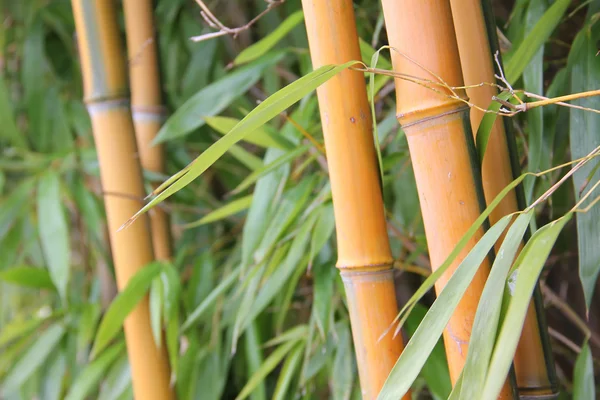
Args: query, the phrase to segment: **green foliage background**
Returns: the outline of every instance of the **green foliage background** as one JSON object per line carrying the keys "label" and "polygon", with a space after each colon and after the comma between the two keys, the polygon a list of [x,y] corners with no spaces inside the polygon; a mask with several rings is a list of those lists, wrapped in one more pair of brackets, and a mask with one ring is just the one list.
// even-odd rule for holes
{"label": "green foliage background", "polygon": [[[336,259],[334,220],[325,157],[282,115],[244,133],[244,140],[230,147],[196,179],[159,205],[171,214],[175,248],[173,263],[152,264],[117,299],[105,224],[99,176],[89,118],[82,100],[81,76],[70,3],[64,0],[32,0],[1,4],[0,52],[0,397],[4,399],[126,399],[132,396],[129,369],[120,325],[127,312],[149,289],[155,337],[166,335],[179,399],[361,398],[342,283],[334,267]],[[165,102],[172,114],[157,138],[166,144],[168,176],[146,173],[147,183],[162,182],[202,154],[267,97],[312,71],[299,0],[289,0],[235,39],[226,37],[195,43],[188,38],[208,31],[193,0],[158,0],[155,13]],[[513,86],[550,97],[600,88],[600,57],[596,57],[600,28],[599,2],[521,0],[492,2],[499,30],[506,36],[504,59]],[[600,266],[600,207],[537,231],[542,239],[557,240],[549,257],[542,257],[530,277],[533,282],[545,264],[540,276],[548,299],[548,318],[563,398],[593,399],[600,316],[594,291]],[[375,106],[392,251],[398,261],[397,290],[400,304],[413,304],[402,334],[408,339],[430,328],[426,311],[433,322],[452,309],[431,306],[434,298],[430,290],[414,305],[409,298],[422,283],[430,265],[406,139],[395,121],[393,87],[390,79],[377,75]],[[538,172],[584,156],[600,144],[600,115],[553,105],[513,117],[522,171]],[[533,228],[561,218],[598,181],[597,160],[591,161],[527,218]],[[447,398],[451,391],[443,346],[433,333],[419,342],[423,368],[412,384],[413,392],[437,399]],[[354,2],[364,62],[369,65],[375,49],[387,44],[379,2],[365,0]],[[265,7],[264,1],[232,0],[209,4],[227,26],[241,26]],[[312,136],[322,143],[317,101],[310,86],[287,114]],[[563,167],[538,179],[525,178],[524,192],[529,205],[561,178],[569,168]],[[579,105],[600,109],[599,97],[576,101]],[[498,346],[506,346],[515,335],[504,334],[499,325]],[[390,69],[387,51],[380,54],[378,67]],[[528,304],[525,285],[521,296],[514,304]],[[481,381],[481,390],[492,390],[494,382]],[[505,321],[519,322],[509,307]],[[491,372],[503,364],[492,357]],[[413,367],[416,358],[404,358],[401,362]],[[489,294],[501,302],[501,293]],[[495,338],[496,330],[484,333]]]}

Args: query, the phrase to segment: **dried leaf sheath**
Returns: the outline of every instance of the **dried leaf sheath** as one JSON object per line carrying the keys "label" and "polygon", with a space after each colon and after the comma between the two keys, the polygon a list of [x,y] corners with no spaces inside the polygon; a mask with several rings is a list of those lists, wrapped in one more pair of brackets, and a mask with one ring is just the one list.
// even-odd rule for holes
{"label": "dried leaf sheath", "polygon": [[[154,259],[147,217],[142,217],[128,229],[117,233],[118,227],[140,208],[142,202],[134,200],[144,198],[141,169],[136,156],[137,150],[127,94],[128,90],[125,71],[125,61],[122,56],[116,13],[113,2],[101,0],[72,0],[83,74],[85,99],[91,118],[100,167],[101,182],[105,192],[123,194],[123,196],[106,195],[104,200],[107,215],[111,246],[119,290],[123,289],[134,274]],[[148,299],[147,295],[128,316],[124,325],[128,353],[132,371],[133,386],[135,397],[141,399],[169,399],[173,397],[170,385],[170,371],[165,347],[157,348],[151,330]]]}
{"label": "dried leaf sheath", "polygon": [[[338,267],[341,271],[346,288],[363,398],[374,400],[403,348],[400,336],[393,337],[393,328],[380,340],[398,312],[395,295],[392,271],[392,260],[387,233],[377,162],[372,133],[372,124],[363,74],[357,71],[345,70],[317,89],[331,181],[338,245]],[[312,61],[315,69],[328,64],[338,64],[360,59],[360,54],[352,0],[302,0]]]}
{"label": "dried leaf sheath", "polygon": [[[464,234],[478,217],[484,204],[478,164],[468,117],[468,108],[458,100],[442,96],[426,88],[396,78],[397,115],[406,134],[414,170],[432,265],[434,270],[444,261]],[[389,44],[401,52],[391,51],[394,71],[434,80],[439,78],[454,87],[464,86],[449,1],[394,0],[382,0]],[[444,342],[448,358],[451,380],[455,384],[465,363],[471,330],[479,300],[489,272],[490,264],[487,258],[482,264],[454,313],[444,333]],[[439,294],[460,262],[483,235],[481,228],[459,257],[436,283],[436,292]],[[502,392],[501,398],[509,399],[514,397],[514,390],[507,381]],[[458,97],[467,98],[464,90],[455,90]],[[420,66],[403,55],[417,62]]]}

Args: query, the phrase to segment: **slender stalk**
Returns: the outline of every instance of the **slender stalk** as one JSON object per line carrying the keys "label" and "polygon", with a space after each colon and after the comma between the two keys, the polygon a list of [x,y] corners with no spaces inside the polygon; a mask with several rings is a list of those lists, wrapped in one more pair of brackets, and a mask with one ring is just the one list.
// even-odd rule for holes
{"label": "slender stalk", "polygon": [[[113,1],[97,0],[72,0],[84,83],[84,95],[90,116],[99,160],[102,186],[105,192],[123,193],[134,198],[123,196],[105,196],[105,206],[118,288],[122,290],[134,274],[154,259],[148,219],[142,218],[127,229],[117,233],[118,227],[140,208],[136,198],[144,197],[141,168],[137,160],[137,150],[129,105],[125,62],[123,58],[117,19]],[[158,348],[154,341],[151,329],[148,297],[145,297],[128,316],[124,324],[127,347],[131,367],[134,394],[136,399],[170,399],[174,397],[170,384],[170,370],[165,346]]]}
{"label": "slender stalk", "polygon": [[[514,360],[514,366],[519,393],[528,396],[547,396],[557,392],[557,385],[546,323],[539,288],[535,292],[538,301],[531,301]],[[498,47],[496,35],[488,35],[484,11],[485,7],[492,7],[487,0],[451,0],[454,22],[465,84],[472,85],[482,82],[494,82],[496,73],[492,53]],[[485,196],[489,203],[521,172],[513,170],[516,166],[511,165],[511,156],[510,151],[509,140],[515,140],[505,131],[504,120],[497,118],[492,128],[482,166],[482,178]],[[516,191],[511,191],[490,216],[490,222],[494,224],[504,216],[524,208],[524,204],[519,205]],[[493,96],[499,94],[494,86],[483,86],[479,88],[467,88],[467,93],[472,103],[484,109],[488,107]],[[471,108],[471,117],[472,131],[476,133],[484,114],[476,108]],[[493,20],[487,24],[492,28],[496,26]],[[493,13],[486,13],[493,19]],[[498,241],[496,251],[502,242]]]}
{"label": "slender stalk", "polygon": [[[338,264],[346,290],[363,399],[375,399],[403,348],[401,336],[393,336],[393,330],[388,329],[398,312],[393,277],[393,264],[386,227],[382,195],[372,133],[372,124],[366,90],[364,75],[357,71],[346,70],[317,89],[331,183],[338,242]],[[360,59],[360,53],[352,0],[302,0],[311,55],[314,69],[329,64],[337,64]]]}
{"label": "slender stalk", "polygon": [[[433,269],[441,265],[464,234],[480,214],[484,203],[479,167],[472,134],[468,120],[469,108],[460,99],[467,99],[464,89],[439,88],[443,95],[397,77],[396,82],[397,112],[398,118],[407,138],[420,199],[429,252]],[[427,70],[433,79],[439,77],[451,87],[464,86],[449,0],[383,0],[383,8],[390,46],[402,52],[391,51],[394,71],[420,77]],[[444,342],[448,359],[451,381],[455,384],[464,366],[473,323],[480,297],[489,273],[490,261],[486,260],[482,264],[444,332]],[[440,293],[458,265],[482,236],[484,229],[480,229],[450,268],[436,283],[436,292]],[[504,386],[499,398],[508,399],[517,397],[510,378]],[[445,94],[453,94],[456,98],[450,98]]]}
{"label": "slender stalk", "polygon": [[[160,129],[165,113],[162,103],[157,54],[157,47],[154,32],[152,0],[123,0],[129,59],[129,71],[131,86],[131,100],[132,112],[141,164],[144,169],[154,172],[164,172],[164,158],[162,145],[152,145],[152,141]],[[162,209],[157,207],[150,211],[150,219],[153,245],[156,258],[160,260],[169,260],[172,254],[168,214]]]}

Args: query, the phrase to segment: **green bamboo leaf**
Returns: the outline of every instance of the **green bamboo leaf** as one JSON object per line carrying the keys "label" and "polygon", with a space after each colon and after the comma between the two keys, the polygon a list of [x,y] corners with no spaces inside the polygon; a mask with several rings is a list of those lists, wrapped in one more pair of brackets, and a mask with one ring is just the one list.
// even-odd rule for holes
{"label": "green bamboo leaf", "polygon": [[[131,390],[131,375],[130,366],[127,358],[127,354],[122,352],[121,356],[115,361],[106,373],[106,378],[99,393],[98,400],[108,400],[123,399],[123,394],[127,393],[127,389]],[[133,399],[133,394],[131,394],[125,399]]]}
{"label": "green bamboo leaf", "polygon": [[63,204],[61,196],[60,181],[59,175],[53,171],[49,171],[42,176],[38,182],[37,197],[38,228],[43,251],[52,280],[60,295],[63,301],[67,302],[67,288],[70,278],[70,239],[68,226],[63,209]]}
{"label": "green bamboo leaf", "polygon": [[153,262],[140,269],[129,281],[126,286],[117,296],[113,301],[106,312],[100,324],[91,353],[91,358],[93,358],[105,348],[114,337],[118,334],[122,327],[124,320],[137,305],[147,293],[150,286],[153,280],[163,269],[163,264],[160,262]]}
{"label": "green bamboo leaf", "polygon": [[254,171],[263,167],[263,164],[261,159],[255,155],[251,153],[242,147],[238,145],[234,145],[229,148],[228,152],[235,158],[248,168],[250,171]]}
{"label": "green bamboo leaf", "polygon": [[[273,133],[266,128],[269,128],[265,125],[248,134],[243,140],[261,147],[266,148],[272,147],[284,150],[290,150],[295,147],[293,144],[283,137]],[[205,118],[206,124],[222,135],[224,135],[231,131],[240,121],[240,120],[234,118],[215,116],[217,117],[209,117]]]}
{"label": "green bamboo leaf", "polygon": [[71,386],[64,400],[85,400],[96,389],[103,379],[108,369],[123,352],[125,346],[123,342],[112,346],[108,349],[99,357],[85,367],[77,377]]}
{"label": "green bamboo leaf", "polygon": [[12,101],[11,101],[9,92],[3,75],[0,75],[0,125],[2,128],[0,131],[0,138],[4,139],[13,146],[22,149],[27,149],[27,143],[24,136],[17,127],[15,118],[13,112]]}
{"label": "green bamboo leaf", "polygon": [[[583,287],[587,309],[589,310],[600,270],[600,247],[597,242],[600,235],[600,207],[594,207],[585,213],[576,214],[579,263],[579,276]],[[600,57],[596,57],[596,43],[600,38],[600,24],[596,23],[592,27],[583,29],[577,36],[571,48],[568,61],[571,78],[571,92],[575,93],[600,87]],[[590,150],[600,145],[600,116],[591,112],[574,109],[570,109],[570,147],[572,160],[587,155]],[[588,193],[591,189],[600,179],[600,174],[591,177],[591,172],[600,166],[600,159],[594,159],[589,162],[573,175],[574,194],[577,200]],[[575,105],[600,109],[600,97],[589,97],[591,98],[572,101]],[[599,11],[599,6],[595,3],[589,11],[590,16]],[[585,208],[596,196],[592,195],[589,200],[580,205]]]}
{"label": "green bamboo leaf", "polygon": [[399,316],[404,315],[404,320],[407,316],[406,313],[411,311],[415,305],[433,286],[437,280],[447,269],[465,247],[478,230],[483,224],[491,213],[497,207],[507,194],[523,181],[524,178],[531,174],[524,173],[513,181],[503,189],[489,205],[480,215],[463,236],[443,263],[428,277],[399,312]]}
{"label": "green bamboo leaf", "polygon": [[[334,292],[334,284],[337,271],[333,263],[318,263],[313,270],[314,278],[314,282],[313,291],[314,297],[312,313],[316,325],[324,341],[329,332],[329,321],[331,313],[332,303],[332,299]],[[317,225],[320,223],[317,220]]]}
{"label": "green bamboo leaf", "polygon": [[243,191],[252,185],[260,178],[279,168],[279,167],[292,161],[307,152],[310,147],[309,145],[305,145],[299,147],[284,154],[268,164],[254,171],[249,175],[230,193],[237,194]]}
{"label": "green bamboo leaf", "polygon": [[297,370],[302,359],[304,344],[302,341],[292,350],[286,359],[281,370],[275,389],[272,399],[275,400],[283,400],[291,398],[291,394],[288,393],[289,387],[292,381],[297,374]]}
{"label": "green bamboo leaf", "polygon": [[221,283],[215,287],[213,291],[200,303],[188,317],[181,328],[182,333],[186,331],[201,318],[204,312],[205,312],[216,302],[217,298],[233,285],[240,274],[241,270],[242,269],[239,268],[229,273],[227,277],[221,281]]}
{"label": "green bamboo leaf", "polygon": [[[324,66],[308,74],[285,87],[265,100],[253,110],[228,133],[193,161],[185,173],[175,182],[147,204],[130,219],[129,223],[159,203],[189,184],[199,176],[224,154],[230,146],[243,139],[246,135],[260,127],[310,93],[319,86],[340,72],[356,64],[356,60],[340,65],[332,65]],[[127,222],[123,227],[127,226]]]}
{"label": "green bamboo leaf", "polygon": [[558,25],[572,0],[557,0],[544,14],[515,51],[507,56],[508,61],[505,64],[505,75],[510,84],[514,84],[519,78],[534,56],[547,40]]}
{"label": "green bamboo leaf", "polygon": [[233,62],[234,65],[239,65],[253,61],[267,53],[271,49],[293,29],[300,23],[303,21],[304,17],[302,10],[299,10],[290,15],[274,30],[268,35],[245,49],[237,56]]}
{"label": "green bamboo leaf", "polygon": [[11,193],[0,202],[0,240],[4,239],[8,232],[14,225],[19,217],[20,217],[28,211],[30,203],[30,197],[35,183],[34,179],[30,178],[25,180],[15,188],[13,189]]}
{"label": "green bamboo leaf", "polygon": [[[421,375],[425,379],[428,388],[432,395],[437,399],[447,399],[452,389],[452,386],[449,374],[448,363],[442,339],[439,339],[424,365],[421,371]],[[425,316],[427,312],[427,308],[418,303],[410,316],[406,321],[405,328],[408,335],[412,337]]]}
{"label": "green bamboo leaf", "polygon": [[438,341],[449,321],[455,309],[476,273],[479,267],[513,218],[509,215],[504,217],[488,230],[459,265],[444,288],[439,295],[406,346],[396,364],[390,373],[379,395],[377,400],[395,400],[401,398],[410,388]]}
{"label": "green bamboo leaf", "polygon": [[285,343],[280,346],[270,355],[253,375],[246,384],[236,398],[236,400],[243,400],[249,396],[254,390],[264,379],[269,373],[273,371],[285,356],[296,346],[297,342],[295,341],[291,341]]}
{"label": "green bamboo leaf", "polygon": [[21,286],[40,289],[49,289],[51,290],[55,289],[48,271],[44,269],[26,266],[17,266],[0,271],[0,280],[9,283]]}
{"label": "green bamboo leaf", "polygon": [[[260,344],[260,340],[257,323],[255,321],[250,324],[244,335],[245,343],[245,351],[248,364],[248,380],[261,368],[259,367],[264,363],[262,351]],[[266,400],[266,390],[264,382],[259,382],[249,396],[251,400]]]}
{"label": "green bamboo leaf", "polygon": [[309,330],[308,326],[305,324],[301,324],[291,328],[287,331],[268,341],[262,346],[269,347],[277,345],[283,343],[287,341],[306,340]]}
{"label": "green bamboo leaf", "polygon": [[229,106],[231,102],[256,84],[265,68],[277,63],[282,58],[283,54],[277,53],[265,57],[252,64],[240,69],[205,87],[180,106],[174,114],[163,125],[153,142],[155,144],[182,137],[201,127],[205,124],[205,117],[217,115]]}
{"label": "green bamboo leaf", "polygon": [[44,400],[61,400],[63,391],[64,378],[67,368],[67,362],[64,350],[60,346],[52,352],[54,353],[48,360],[46,369],[43,377],[42,386],[40,391],[42,394],[41,398]]}
{"label": "green bamboo leaf", "polygon": [[[484,158],[492,128],[498,116],[497,112],[498,112],[502,105],[499,102],[493,101],[487,109],[491,113],[486,113],[482,119],[476,134],[476,144],[481,164]],[[511,98],[511,92],[505,92],[498,95],[497,97],[502,100],[507,101]]]}
{"label": "green bamboo leaf", "polygon": [[595,391],[594,372],[594,368],[592,356],[588,341],[586,340],[582,347],[580,354],[579,354],[575,363],[573,383],[573,400],[583,400],[594,399],[596,398]]}
{"label": "green bamboo leaf", "polygon": [[[544,112],[543,108],[539,107],[528,111],[526,115],[528,131],[528,161],[527,170],[534,172],[538,172],[542,164],[543,154],[543,138],[546,133],[544,127]],[[523,72],[523,81],[524,89],[532,93],[544,93],[544,45],[542,44],[532,58]],[[544,0],[531,0],[524,18],[525,32],[529,33],[534,24],[539,21],[547,7],[547,2]],[[525,180],[523,185],[525,196],[526,204],[530,203],[534,194],[535,179],[531,177]],[[550,158],[551,154],[546,154],[546,160]],[[543,164],[549,168],[549,162]]]}
{"label": "green bamboo leaf", "polygon": [[152,280],[150,287],[149,297],[150,319],[151,327],[154,340],[159,349],[162,345],[162,340],[163,296],[163,284],[159,275]]}
{"label": "green bamboo leaf", "polygon": [[349,400],[352,391],[354,376],[354,366],[353,353],[351,343],[351,336],[348,327],[343,327],[345,328],[338,331],[339,339],[337,346],[335,358],[333,362],[333,367],[331,383],[332,389],[332,398],[335,400]]}
{"label": "green bamboo leaf", "polygon": [[0,332],[0,349],[1,349],[8,344],[18,339],[27,337],[28,336],[47,320],[47,318],[39,318],[36,317],[23,320],[15,318],[2,326],[2,330]]}
{"label": "green bamboo leaf", "polygon": [[[564,226],[573,217],[571,212],[560,219],[542,227],[534,234],[522,251],[515,263],[515,269],[509,281],[509,288],[512,296],[492,355],[481,398],[490,399],[498,396],[508,374],[520,336],[532,294],[541,271],[559,234]],[[512,282],[516,274],[516,287]]]}
{"label": "green bamboo leaf", "polygon": [[505,282],[520,245],[533,215],[533,210],[523,214],[519,215],[510,228],[500,248],[492,266],[491,272],[482,293],[477,310],[471,334],[469,349],[476,349],[476,351],[469,351],[462,374],[464,383],[459,397],[466,400],[478,398],[483,388],[484,382],[492,353],[502,306],[503,286],[499,282]]}
{"label": "green bamboo leaf", "polygon": [[2,393],[6,396],[12,394],[22,386],[32,375],[39,368],[43,365],[52,351],[59,343],[65,333],[65,327],[60,323],[55,323],[45,330],[39,337],[26,351],[18,360],[2,383]]}
{"label": "green bamboo leaf", "polygon": [[237,199],[236,199],[217,209],[213,211],[206,215],[202,218],[197,221],[182,225],[184,229],[188,229],[197,227],[203,225],[221,220],[238,213],[249,208],[252,202],[253,195],[250,195]]}

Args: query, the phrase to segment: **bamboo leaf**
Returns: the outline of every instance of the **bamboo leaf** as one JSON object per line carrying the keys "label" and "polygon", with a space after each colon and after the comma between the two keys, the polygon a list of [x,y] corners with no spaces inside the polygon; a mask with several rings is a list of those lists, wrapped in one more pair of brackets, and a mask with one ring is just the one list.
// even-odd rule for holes
{"label": "bamboo leaf", "polygon": [[297,370],[302,359],[304,344],[302,341],[293,349],[286,359],[281,370],[275,389],[272,399],[275,400],[283,400],[291,398],[291,394],[288,394],[289,387],[292,381],[297,374]]}
{"label": "bamboo leaf", "polygon": [[[283,137],[275,134],[268,130],[266,125],[265,125],[248,134],[243,140],[261,147],[266,148],[272,147],[284,150],[290,150],[295,147],[293,144]],[[218,117],[210,117],[204,118],[207,124],[221,135],[225,135],[235,127],[240,121],[240,120],[233,118],[216,116]]]}
{"label": "bamboo leaf", "polygon": [[276,63],[282,58],[283,54],[278,53],[266,57],[256,62],[230,74],[202,89],[183,104],[177,110],[163,125],[153,142],[155,144],[182,137],[203,126],[207,117],[216,115],[229,106],[232,101],[252,87],[259,80],[264,69]]}
{"label": "bamboo leaf", "polygon": [[[256,321],[250,324],[244,335],[245,341],[245,351],[248,364],[248,378],[251,379],[252,375],[257,372],[264,361],[263,358],[258,329]],[[250,396],[251,400],[266,400],[266,391],[264,382],[259,382],[251,393]]]}
{"label": "bamboo leaf", "polygon": [[182,333],[186,331],[202,317],[203,313],[207,311],[216,301],[218,297],[222,294],[234,284],[241,271],[239,267],[237,269],[229,273],[227,277],[218,285],[214,289],[194,310],[188,317],[181,328]]}
{"label": "bamboo leaf", "polygon": [[2,330],[0,332],[0,349],[19,338],[24,338],[29,335],[48,319],[46,318],[33,318],[22,320],[15,318],[2,326]]}
{"label": "bamboo leaf", "polygon": [[147,293],[150,286],[154,278],[162,271],[163,267],[162,262],[153,262],[139,270],[129,281],[126,286],[117,296],[111,304],[105,314],[100,324],[91,353],[91,358],[93,358],[108,345],[121,329],[125,319]]}
{"label": "bamboo leaf", "polygon": [[503,218],[487,231],[456,269],[450,279],[429,310],[421,323],[409,341],[387,379],[379,395],[377,400],[395,400],[401,398],[410,388],[439,339],[448,323],[455,309],[476,273],[479,267],[510,222],[512,217],[510,215]]}
{"label": "bamboo leaf", "polygon": [[[452,386],[449,374],[448,363],[442,339],[439,339],[424,365],[421,371],[421,374],[427,383],[429,391],[438,399],[447,399],[452,389]],[[412,337],[425,316],[427,312],[427,308],[419,304],[417,305],[406,321],[405,326],[406,332]]]}
{"label": "bamboo leaf", "polygon": [[0,280],[9,283],[21,286],[40,289],[47,289],[51,290],[55,289],[48,271],[44,269],[26,266],[17,266],[0,271]]}
{"label": "bamboo leaf", "polygon": [[532,294],[540,273],[560,232],[572,216],[571,212],[560,219],[542,227],[534,234],[522,251],[515,263],[516,287],[511,291],[512,296],[492,355],[481,398],[494,398],[498,396],[508,374],[520,336]]}
{"label": "bamboo leaf", "polygon": [[260,168],[255,170],[242,181],[231,193],[234,194],[238,194],[252,185],[260,178],[279,168],[279,167],[292,161],[298,157],[306,153],[310,147],[309,145],[305,145],[299,147],[284,154],[268,164]]}
{"label": "bamboo leaf", "polygon": [[[589,310],[600,270],[600,247],[597,242],[600,235],[600,207],[595,207],[584,213],[576,214],[579,263],[579,276],[583,287],[587,309]],[[595,56],[597,50],[595,46],[600,37],[600,26],[597,22],[593,27],[583,29],[577,36],[572,46],[569,56],[569,65],[571,72],[571,92],[578,92],[600,87],[600,58]],[[572,160],[588,154],[590,150],[600,145],[600,135],[594,133],[600,132],[600,115],[586,111],[574,109],[570,109],[570,147]],[[590,175],[600,164],[600,160],[596,159],[590,161],[573,175],[573,186],[575,197],[578,200],[590,190],[600,179],[600,174]],[[600,109],[600,97],[593,97],[586,99],[577,100],[572,103],[580,106]],[[590,199],[580,206],[585,208],[595,196],[593,194]],[[594,11],[599,11],[597,5]]]}
{"label": "bamboo leaf", "polygon": [[233,63],[235,65],[239,65],[250,62],[260,57],[265,54],[271,49],[293,29],[304,20],[304,16],[302,10],[299,10],[290,15],[274,30],[268,35],[242,51],[235,59]]}
{"label": "bamboo leaf", "polygon": [[[355,65],[357,61],[352,61],[341,65],[336,66],[330,65],[321,67],[290,84],[265,100],[253,110],[228,133],[193,161],[185,173],[175,182],[147,204],[130,219],[129,223],[153,207],[190,183],[199,176],[226,152],[228,148],[267,122],[310,93],[319,86],[343,70]],[[127,226],[127,222],[123,227]]]}
{"label": "bamboo leaf", "polygon": [[70,239],[68,225],[64,214],[60,188],[60,177],[55,171],[49,171],[41,177],[38,183],[37,198],[38,228],[43,251],[49,270],[50,276],[63,301],[67,302],[67,288],[70,278]]}
{"label": "bamboo leaf", "polygon": [[263,164],[260,158],[238,145],[232,145],[228,150],[230,154],[244,165],[251,171],[254,171],[263,167]]}
{"label": "bamboo leaf", "polygon": [[163,296],[163,286],[159,275],[152,280],[150,287],[149,297],[150,319],[151,327],[154,340],[159,349],[162,345],[162,340]]}
{"label": "bamboo leaf", "polygon": [[25,149],[27,148],[27,143],[24,136],[17,127],[13,112],[12,104],[4,76],[0,75],[0,126],[4,127],[0,131],[0,138],[2,138],[12,145],[18,148]]}
{"label": "bamboo leaf", "polygon": [[332,396],[334,400],[349,400],[352,390],[354,374],[353,368],[354,364],[353,355],[351,344],[351,336],[348,328],[346,327],[338,332],[339,336],[339,340],[337,346],[335,358],[333,362],[332,380]]}
{"label": "bamboo leaf", "polygon": [[65,333],[65,327],[60,323],[55,323],[47,329],[40,336],[26,351],[18,360],[10,372],[2,382],[2,393],[7,396],[13,393],[31,377],[34,372],[44,364],[53,349],[55,349]]}
{"label": "bamboo leaf", "polygon": [[277,345],[283,343],[287,341],[306,340],[309,330],[307,324],[301,324],[294,327],[274,338],[266,342],[263,346],[265,347],[269,347]]}
{"label": "bamboo leaf", "polygon": [[[497,113],[501,107],[500,103],[494,100],[487,109],[491,113],[486,113],[482,119],[476,134],[476,145],[479,156],[480,162],[482,164],[492,130],[494,124],[498,116]],[[511,92],[505,92],[496,96],[500,99],[506,101],[511,98]]]}
{"label": "bamboo leaf", "polygon": [[64,400],[85,400],[94,390],[105,376],[106,372],[115,361],[123,352],[125,346],[123,342],[122,342],[109,348],[99,357],[91,363],[86,366],[77,377],[71,386]]}
{"label": "bamboo leaf", "polygon": [[249,208],[252,202],[253,195],[249,195],[244,197],[234,200],[219,208],[209,213],[199,220],[194,222],[183,225],[184,229],[189,229],[224,219],[230,216],[238,213]]}
{"label": "bamboo leaf", "polygon": [[514,52],[507,56],[508,61],[505,64],[505,75],[510,84],[514,84],[519,78],[534,56],[547,40],[558,25],[572,0],[557,0],[544,14]]}
{"label": "bamboo leaf", "polygon": [[288,353],[293,349],[297,342],[295,341],[289,341],[278,347],[264,362],[248,381],[236,398],[236,400],[242,400],[248,397],[253,391],[264,379],[269,373],[275,369],[275,368]]}
{"label": "bamboo leaf", "polygon": [[591,352],[588,341],[586,340],[582,347],[580,354],[579,354],[575,363],[573,385],[573,400],[580,400],[595,399],[594,365]]}
{"label": "bamboo leaf", "polygon": [[463,382],[460,398],[465,400],[479,398],[484,382],[492,353],[502,306],[502,301],[504,286],[498,283],[507,281],[508,273],[517,253],[520,244],[533,216],[533,210],[523,214],[519,215],[510,228],[501,246],[495,259],[488,279],[481,296],[474,321],[469,348],[478,350],[468,352],[466,362],[462,372]]}

